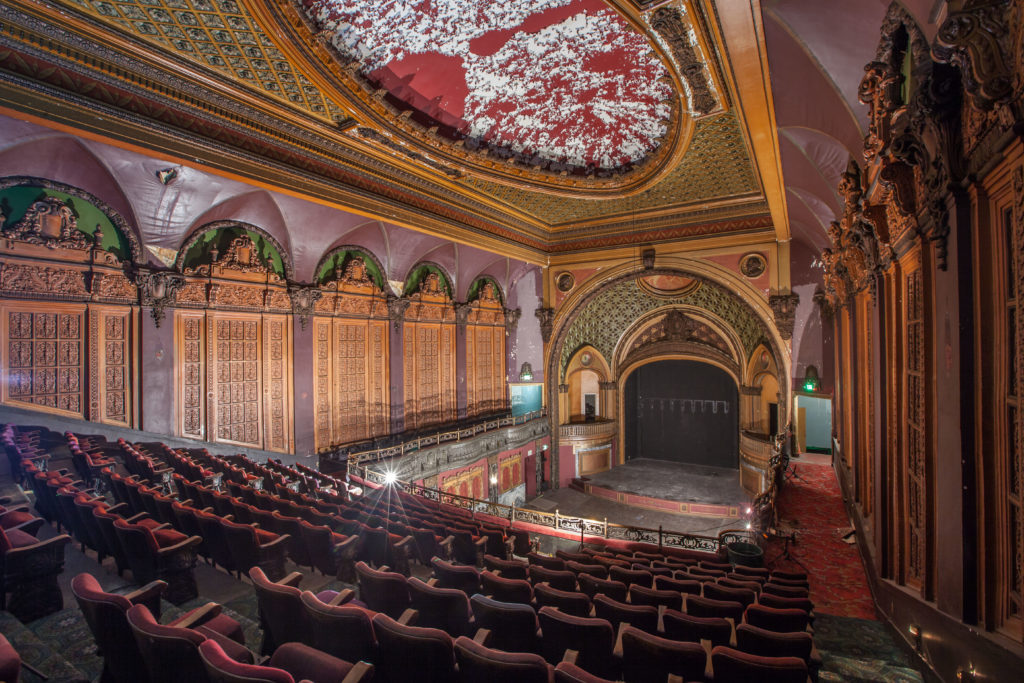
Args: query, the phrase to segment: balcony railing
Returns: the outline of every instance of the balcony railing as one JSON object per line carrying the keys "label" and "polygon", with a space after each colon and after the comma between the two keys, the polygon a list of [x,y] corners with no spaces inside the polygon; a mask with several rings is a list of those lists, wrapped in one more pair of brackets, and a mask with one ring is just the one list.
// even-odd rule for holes
{"label": "balcony railing", "polygon": [[613,420],[602,420],[600,421],[571,423],[565,424],[559,426],[559,432],[560,438],[578,439],[585,438],[595,438],[614,435],[617,431],[617,422]]}
{"label": "balcony railing", "polygon": [[[663,547],[717,553],[720,547],[741,533],[746,541],[759,542],[760,538],[746,532],[728,530],[716,537],[666,530],[662,528],[655,529],[623,525],[580,517],[537,511],[453,494],[402,481],[396,481],[391,484],[406,492],[436,503],[449,505],[465,509],[472,512],[506,520],[511,524],[521,522],[560,532],[578,535],[582,541],[589,537],[593,539],[610,539],[628,542],[641,542]],[[362,466],[350,464],[349,474],[374,488],[386,486],[385,474]]]}
{"label": "balcony railing", "polygon": [[347,460],[350,466],[375,462],[401,456],[425,448],[450,442],[454,442],[473,437],[486,432],[513,426],[521,425],[547,415],[544,409],[517,416],[506,415],[485,420],[469,425],[422,435],[417,435],[394,444],[384,447],[352,451],[351,447],[334,451],[333,458],[337,460]]}

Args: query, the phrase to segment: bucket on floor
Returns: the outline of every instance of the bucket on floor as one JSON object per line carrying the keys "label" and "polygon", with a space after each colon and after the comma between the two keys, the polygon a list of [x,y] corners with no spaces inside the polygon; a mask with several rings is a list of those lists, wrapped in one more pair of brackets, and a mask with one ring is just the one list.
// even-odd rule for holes
{"label": "bucket on floor", "polygon": [[763,566],[763,549],[755,544],[739,541],[727,543],[726,547],[730,564],[752,567],[759,567]]}

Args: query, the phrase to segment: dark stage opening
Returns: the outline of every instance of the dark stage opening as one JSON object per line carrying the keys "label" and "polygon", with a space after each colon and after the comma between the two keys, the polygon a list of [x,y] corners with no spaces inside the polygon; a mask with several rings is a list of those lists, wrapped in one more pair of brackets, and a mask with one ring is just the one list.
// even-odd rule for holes
{"label": "dark stage opening", "polygon": [[726,371],[706,363],[684,360],[664,360],[641,366],[628,377],[624,392],[625,459],[648,458],[717,467],[738,468],[738,393],[735,381]]}

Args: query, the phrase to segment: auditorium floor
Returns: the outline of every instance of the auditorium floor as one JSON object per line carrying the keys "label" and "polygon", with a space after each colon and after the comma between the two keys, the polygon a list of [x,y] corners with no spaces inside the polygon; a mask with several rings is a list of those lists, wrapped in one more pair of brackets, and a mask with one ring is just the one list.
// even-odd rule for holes
{"label": "auditorium floor", "polygon": [[738,469],[714,467],[643,458],[638,458],[606,471],[587,476],[591,484],[622,492],[680,502],[736,505],[748,502],[750,498],[740,484]]}

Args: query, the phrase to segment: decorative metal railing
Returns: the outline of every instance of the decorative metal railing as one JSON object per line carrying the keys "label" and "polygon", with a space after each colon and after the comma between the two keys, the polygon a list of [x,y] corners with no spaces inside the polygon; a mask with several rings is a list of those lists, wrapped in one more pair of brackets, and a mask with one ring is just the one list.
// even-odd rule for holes
{"label": "decorative metal railing", "polygon": [[[526,523],[555,531],[579,534],[580,540],[593,539],[611,539],[624,541],[649,543],[661,547],[717,553],[723,543],[722,538],[666,530],[662,527],[655,529],[622,525],[580,517],[563,515],[557,510],[553,513],[537,511],[453,494],[403,481],[394,481],[389,484],[433,502],[466,509],[475,514],[484,514],[506,520],[512,525],[517,522]],[[348,472],[370,484],[377,486],[388,486],[387,475],[363,466],[350,463]],[[753,535],[743,539],[750,542]],[[733,534],[744,533],[732,531]]]}
{"label": "decorative metal railing", "polygon": [[349,453],[339,459],[348,459],[349,467],[402,456],[420,449],[473,437],[482,433],[508,427],[521,425],[546,415],[545,409],[516,416],[507,415],[486,420],[470,425],[415,437],[390,446]]}
{"label": "decorative metal railing", "polygon": [[602,436],[609,436],[615,434],[617,430],[617,422],[613,420],[602,420],[600,421],[564,424],[559,426],[559,434],[561,438],[590,438]]}

